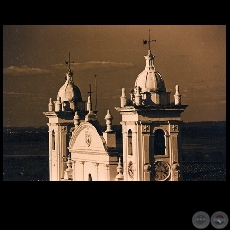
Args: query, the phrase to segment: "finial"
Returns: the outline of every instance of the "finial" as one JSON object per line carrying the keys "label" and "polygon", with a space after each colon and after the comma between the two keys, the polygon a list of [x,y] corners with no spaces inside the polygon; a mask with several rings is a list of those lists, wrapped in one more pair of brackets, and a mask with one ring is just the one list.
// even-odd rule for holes
{"label": "finial", "polygon": [[136,92],[135,95],[135,104],[138,106],[142,104],[142,97],[140,93],[140,86],[137,86]]}
{"label": "finial", "polygon": [[127,100],[126,102],[125,88],[122,88],[122,94],[120,98],[121,102],[121,107],[125,107],[126,105]]}
{"label": "finial", "polygon": [[76,110],[74,118],[74,122],[75,128],[80,124],[80,117],[77,111]]}
{"label": "finial", "polygon": [[176,91],[174,97],[175,101],[175,105],[180,105],[181,103],[181,94],[179,92],[179,85],[176,85],[175,87]]}
{"label": "finial", "polygon": [[119,157],[119,160],[117,168],[117,173],[118,173],[115,179],[117,181],[124,180],[123,171],[123,169],[121,161],[121,157]]}
{"label": "finial", "polygon": [[64,172],[64,179],[67,180],[72,180],[73,178],[73,174],[72,176],[73,171],[72,166],[72,161],[70,156],[68,156],[68,158],[66,159],[68,159],[66,163],[67,164],[66,168],[67,167],[65,171]]}
{"label": "finial", "polygon": [[53,105],[52,98],[50,98],[49,101],[48,107],[48,111],[53,111]]}
{"label": "finial", "polygon": [[104,119],[106,120],[106,122],[107,128],[105,132],[111,132],[114,130],[111,129],[112,125],[113,116],[110,114],[110,110],[107,110],[107,113]]}
{"label": "finial", "polygon": [[61,97],[57,96],[57,101],[55,103],[55,111],[57,111],[57,112],[62,110],[62,108]]}

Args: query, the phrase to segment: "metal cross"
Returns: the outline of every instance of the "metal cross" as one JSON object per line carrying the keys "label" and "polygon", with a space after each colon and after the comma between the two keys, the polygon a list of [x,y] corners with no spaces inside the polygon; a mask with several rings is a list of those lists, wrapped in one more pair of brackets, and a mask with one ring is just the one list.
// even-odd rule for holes
{"label": "metal cross", "polygon": [[69,71],[70,69],[70,63],[74,63],[74,61],[72,62],[70,62],[70,52],[69,55],[69,61],[65,61],[65,64],[69,64]]}
{"label": "metal cross", "polygon": [[91,95],[93,92],[91,90],[91,84],[89,84],[90,91],[88,93],[90,96],[90,102],[92,102]]}

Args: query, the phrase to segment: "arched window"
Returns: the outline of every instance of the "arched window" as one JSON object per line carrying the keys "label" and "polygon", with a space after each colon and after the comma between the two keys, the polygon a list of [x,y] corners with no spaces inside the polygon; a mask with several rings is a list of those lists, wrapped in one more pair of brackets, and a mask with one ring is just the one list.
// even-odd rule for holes
{"label": "arched window", "polygon": [[161,129],[157,129],[154,134],[154,155],[165,155],[165,140],[164,131]]}
{"label": "arched window", "polygon": [[128,155],[132,155],[132,132],[129,128],[128,133]]}

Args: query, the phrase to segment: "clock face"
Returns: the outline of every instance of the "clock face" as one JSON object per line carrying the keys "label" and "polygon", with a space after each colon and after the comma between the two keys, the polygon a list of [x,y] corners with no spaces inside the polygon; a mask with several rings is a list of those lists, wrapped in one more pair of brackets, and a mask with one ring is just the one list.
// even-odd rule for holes
{"label": "clock face", "polygon": [[158,181],[163,181],[167,179],[170,175],[170,167],[168,163],[163,161],[156,161],[154,164],[154,172],[155,180]]}

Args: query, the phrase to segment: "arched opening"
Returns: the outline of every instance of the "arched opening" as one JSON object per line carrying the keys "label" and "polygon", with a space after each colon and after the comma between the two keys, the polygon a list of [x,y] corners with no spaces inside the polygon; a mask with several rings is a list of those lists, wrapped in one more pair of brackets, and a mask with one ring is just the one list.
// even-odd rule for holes
{"label": "arched opening", "polygon": [[161,129],[157,129],[154,134],[154,155],[165,155],[165,140],[164,131]]}
{"label": "arched opening", "polygon": [[55,150],[55,132],[56,131],[52,130],[52,150]]}
{"label": "arched opening", "polygon": [[128,155],[132,155],[132,132],[129,128],[128,133]]}

